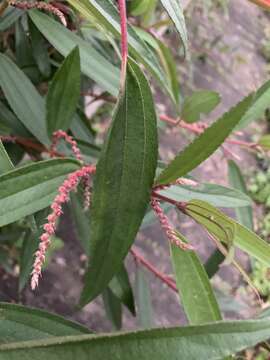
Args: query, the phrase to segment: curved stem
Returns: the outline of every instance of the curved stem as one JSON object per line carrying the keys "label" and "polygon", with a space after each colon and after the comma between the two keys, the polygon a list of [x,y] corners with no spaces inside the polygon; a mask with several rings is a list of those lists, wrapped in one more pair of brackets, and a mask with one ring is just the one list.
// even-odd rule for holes
{"label": "curved stem", "polygon": [[120,82],[121,90],[123,91],[125,86],[126,72],[127,63],[128,51],[128,47],[127,28],[127,24],[126,5],[126,1],[124,0],[118,0],[119,6],[120,17],[121,31],[121,53],[122,57],[121,72],[121,77]]}
{"label": "curved stem", "polygon": [[132,249],[130,249],[130,253],[132,254],[134,258],[138,263],[142,265],[155,275],[157,277],[170,288],[174,291],[178,293],[178,290],[174,282],[167,276],[162,273],[157,269],[149,262],[139,254],[136,250]]}

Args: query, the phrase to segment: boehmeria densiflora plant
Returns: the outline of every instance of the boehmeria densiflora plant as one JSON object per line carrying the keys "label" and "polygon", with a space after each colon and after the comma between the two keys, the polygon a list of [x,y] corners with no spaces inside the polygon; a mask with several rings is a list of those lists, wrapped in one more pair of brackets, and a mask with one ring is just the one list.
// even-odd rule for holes
{"label": "boehmeria densiflora plant", "polygon": [[[76,190],[81,180],[84,188],[84,209],[87,210],[90,205],[90,195],[91,175],[95,174],[96,170],[95,165],[86,165],[83,160],[83,157],[75,140],[64,131],[58,130],[53,134],[52,141],[52,145],[49,154],[57,154],[57,145],[60,139],[64,139],[69,144],[76,159],[82,164],[82,168],[70,174],[58,190],[58,193],[51,206],[52,213],[48,215],[48,222],[43,226],[44,232],[41,236],[39,248],[36,253],[32,273],[31,286],[33,290],[37,287],[43,263],[44,264],[46,252],[50,244],[50,238],[55,232],[58,218],[62,215],[62,206],[69,201],[69,193]],[[173,200],[159,193],[159,191],[166,189],[173,185],[180,185],[197,186],[198,183],[190,179],[181,178],[169,184],[153,186],[150,204],[162,227],[170,243],[184,250],[194,250],[193,246],[183,241],[177,232],[171,224],[167,216],[161,206],[160,201],[168,202],[187,215],[186,208],[186,203]],[[125,93],[125,88],[128,59],[128,43],[127,26],[126,3],[124,0],[119,0],[119,5],[121,32],[121,63],[120,92]],[[160,119],[172,125],[184,127],[190,131],[200,135],[206,130],[207,126],[203,123],[189,124],[180,119],[173,119],[166,115],[161,115]],[[59,17],[62,23],[64,16],[58,9],[44,3],[38,3],[34,2],[27,5],[23,2],[11,1],[11,5],[23,8],[37,8],[48,11]],[[227,143],[238,145],[259,151],[263,151],[261,146],[256,143],[249,143],[241,140],[227,139]],[[239,158],[230,150],[222,144],[222,150],[225,157]],[[247,281],[251,284],[248,277],[239,265],[238,267]],[[225,256],[227,252],[226,248],[222,247]],[[133,256],[136,257],[136,251],[133,249]],[[215,239],[210,233],[209,239]],[[145,262],[138,261],[143,264]],[[151,265],[148,269],[152,269]],[[146,265],[149,262],[145,261]],[[64,25],[66,26],[66,20]]]}
{"label": "boehmeria densiflora plant", "polygon": [[[36,253],[32,274],[31,284],[32,290],[37,287],[39,278],[41,274],[41,270],[50,241],[51,236],[55,233],[58,218],[62,215],[62,206],[69,200],[69,193],[76,190],[81,181],[84,188],[84,209],[87,210],[90,205],[90,194],[91,176],[95,173],[96,169],[95,165],[85,165],[83,158],[75,140],[64,131],[58,130],[53,135],[51,148],[47,151],[54,157],[57,153],[57,145],[60,139],[64,139],[72,147],[72,151],[76,159],[82,164],[82,168],[70,174],[58,190],[58,193],[51,206],[52,213],[48,215],[48,222],[43,226],[44,232],[41,236],[39,248]],[[150,203],[166,235],[171,243],[185,250],[193,250],[192,246],[182,241],[173,227],[170,223],[168,218],[160,205],[160,200],[171,203],[179,210],[185,212],[185,203],[171,200],[158,192],[173,185],[180,185],[197,186],[196,181],[181,178],[171,184],[154,186]],[[126,2],[123,0],[119,0],[119,5],[121,32],[121,70],[120,91],[125,92],[125,87],[128,53],[127,27],[126,14]],[[34,8],[47,11],[57,16],[63,25],[67,27],[67,22],[63,11],[67,13],[67,8],[61,4],[52,5],[48,3],[40,1],[29,2],[25,1],[9,0],[7,4],[25,10]],[[159,117],[163,121],[174,126],[179,126],[199,135],[203,133],[207,127],[204,123],[189,124],[180,119],[174,119],[164,114]],[[241,146],[260,151],[262,151],[261,145],[236,139],[227,139],[227,143]],[[229,157],[238,158],[235,154],[223,145],[222,149],[225,157]],[[5,140],[9,140],[9,137],[1,137]]]}
{"label": "boehmeria densiflora plant", "polygon": [[[84,165],[82,154],[75,140],[70,137],[66,132],[59,130],[53,134],[52,145],[50,151],[52,154],[56,153],[58,141],[63,138],[72,147],[72,151],[76,159],[83,165],[82,168],[69,175],[62,185],[58,188],[58,193],[51,206],[52,213],[48,215],[48,222],[43,226],[44,232],[40,238],[39,248],[34,256],[36,256],[33,267],[31,282],[31,286],[33,290],[37,287],[42,267],[45,261],[46,252],[50,244],[50,238],[55,232],[58,218],[61,216],[63,205],[68,202],[70,192],[76,190],[81,180],[84,186],[84,207],[86,211],[90,205],[90,175],[94,174],[96,170],[95,165]],[[185,250],[194,248],[190,245],[180,240],[161,207],[159,201],[154,197],[156,192],[170,186],[170,184],[163,186],[157,186],[153,188],[153,195],[151,201],[151,205],[166,235],[171,243]],[[121,20],[121,44],[122,54],[121,77],[121,91],[125,92],[125,84],[128,53],[127,32],[126,9],[126,1],[120,0],[119,5]],[[197,185],[194,181],[186,179],[180,179],[175,182],[176,184]],[[50,6],[47,7],[38,3],[40,8],[44,9],[53,13],[58,16],[58,11],[53,10]],[[37,7],[37,3],[32,3],[28,8]],[[21,8],[26,7],[26,3],[18,3]]]}
{"label": "boehmeria densiflora plant", "polygon": [[[111,360],[114,351],[118,359],[148,360],[154,357],[158,360],[178,359],[180,354],[183,359],[222,359],[269,338],[270,320],[230,322],[222,321],[222,314],[210,281],[222,263],[236,267],[252,290],[251,297],[259,294],[234,254],[234,248],[239,248],[268,266],[270,265],[270,246],[252,231],[252,218],[248,224],[246,215],[251,209],[241,173],[235,162],[243,160],[234,149],[238,146],[251,152],[265,154],[269,147],[268,142],[248,140],[243,130],[250,121],[261,118],[269,97],[270,82],[263,85],[256,93],[252,93],[210,125],[200,120],[202,114],[206,116],[216,107],[220,100],[219,94],[209,91],[199,91],[180,100],[174,59],[166,40],[167,32],[161,35],[157,28],[169,25],[166,18],[153,24],[150,15],[160,15],[162,8],[156,1],[94,0],[38,1],[5,0],[0,3],[0,16],[4,15],[4,24],[0,21],[0,27],[7,26],[0,57],[0,116],[2,120],[2,108],[13,115],[13,122],[20,121],[24,127],[10,131],[0,126],[0,224],[11,228],[18,226],[24,229],[19,285],[22,290],[31,275],[31,289],[37,289],[44,267],[44,262],[66,204],[69,203],[78,237],[85,252],[88,266],[84,274],[80,304],[81,308],[102,294],[106,311],[116,329],[120,328],[119,318],[123,304],[133,314],[143,318],[143,327],[153,327],[147,321],[149,298],[140,296],[144,286],[138,285],[135,308],[132,288],[125,262],[126,256],[130,254],[136,266],[136,288],[141,279],[141,266],[155,275],[164,285],[179,295],[189,326],[114,334],[111,338],[102,334],[80,336],[80,331],[84,334],[89,331],[60,320],[61,326],[57,328],[58,319],[23,308],[0,304],[0,329],[7,340],[11,339],[17,344],[0,344],[1,360],[9,360],[8,355],[43,360],[49,355],[58,360],[71,356],[85,360],[90,357]],[[140,230],[156,220],[167,240],[173,272],[173,276],[160,271],[160,261],[147,260],[135,240]],[[158,119],[168,126],[181,128],[193,134],[195,139],[176,155],[172,161],[162,161],[162,154],[158,156]],[[227,164],[231,188],[209,183],[201,183],[192,177],[192,171],[220,148],[222,160]],[[202,227],[202,233],[215,244],[215,249],[204,265],[197,254],[200,250],[181,233],[185,217]],[[178,32],[183,45],[182,54],[188,54],[187,37],[182,2],[173,0],[159,0]],[[99,119],[99,113],[91,115],[92,124],[84,114],[88,95],[93,103],[102,100],[101,108],[107,115],[109,106],[114,109],[105,140],[91,125]],[[171,100],[175,115],[168,115],[164,108],[155,106],[150,85],[144,72],[148,72]],[[235,208],[238,222],[218,209],[224,207]],[[250,0],[266,9],[269,5],[268,0]],[[21,156],[8,158],[15,146],[20,148]],[[21,325],[32,328],[30,344],[25,329],[18,330]],[[171,214],[171,210],[181,214],[179,227]],[[52,337],[48,342],[42,340],[42,330]],[[30,59],[28,64],[23,50],[29,49]],[[8,326],[1,327],[2,319],[8,319]],[[261,302],[255,299],[255,307],[261,308]],[[35,339],[37,321],[41,326]],[[239,222],[243,220],[242,208],[245,214],[244,226]],[[13,322],[18,311],[20,321]],[[117,39],[121,43],[121,53],[118,49]],[[9,30],[11,20],[16,26]],[[157,256],[154,250],[148,258]],[[8,202],[7,212],[2,213]],[[30,317],[22,317],[25,311]]]}

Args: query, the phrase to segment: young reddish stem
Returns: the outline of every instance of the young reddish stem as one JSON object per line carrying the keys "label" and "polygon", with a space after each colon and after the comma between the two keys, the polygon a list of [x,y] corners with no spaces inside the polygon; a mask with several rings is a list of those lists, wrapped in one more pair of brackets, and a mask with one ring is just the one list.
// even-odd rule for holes
{"label": "young reddish stem", "polygon": [[174,282],[167,277],[169,276],[167,276],[162,273],[157,269],[156,269],[154,265],[153,265],[139,254],[136,250],[132,249],[131,248],[130,252],[138,263],[142,265],[155,275],[157,277],[170,288],[177,293],[178,293],[178,290]]}
{"label": "young reddish stem", "polygon": [[[195,124],[191,124],[187,123],[183,120],[174,119],[164,114],[159,116],[162,121],[168,122],[166,123],[176,126],[180,126],[180,127],[188,130],[198,135],[202,134],[207,127],[200,123]],[[226,139],[225,142],[230,144],[242,146],[250,149],[259,150],[263,147],[258,144],[252,142],[248,142],[236,139]]]}
{"label": "young reddish stem", "polygon": [[126,4],[126,0],[118,0],[119,6],[120,17],[121,31],[121,54],[122,58],[121,69],[121,77],[120,82],[121,90],[123,91],[125,86],[126,72],[127,63],[128,51],[128,44],[127,29],[127,25]]}
{"label": "young reddish stem", "polygon": [[162,195],[155,191],[152,191],[152,196],[159,199],[163,201],[171,204],[175,206],[179,209],[184,211],[186,203],[184,202],[180,202],[169,198],[163,195]]}
{"label": "young reddish stem", "polygon": [[35,142],[30,139],[18,136],[12,136],[8,135],[6,136],[0,136],[0,139],[4,142],[14,142],[19,144],[26,148],[30,149],[35,150],[41,153],[43,152],[48,153],[52,156],[57,156],[62,157],[65,155],[58,152],[55,152],[47,149],[46,147],[39,143]]}

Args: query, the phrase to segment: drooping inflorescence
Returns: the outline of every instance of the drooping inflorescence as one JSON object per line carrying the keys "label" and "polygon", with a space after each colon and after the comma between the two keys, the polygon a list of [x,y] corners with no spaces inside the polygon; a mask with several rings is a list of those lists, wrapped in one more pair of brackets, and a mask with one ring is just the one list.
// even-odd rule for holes
{"label": "drooping inflorescence", "polygon": [[40,10],[44,10],[49,12],[53,14],[58,17],[64,26],[67,27],[67,22],[65,17],[63,13],[56,7],[46,2],[42,1],[32,1],[34,2],[29,1],[11,0],[9,0],[8,3],[11,6],[16,7],[23,10],[27,10],[35,8]]}
{"label": "drooping inflorescence", "polygon": [[[84,206],[86,210],[90,205],[90,175],[94,173],[97,168],[93,165],[86,165],[77,170],[69,175],[62,185],[58,188],[58,194],[55,198],[51,206],[52,211],[47,218],[47,222],[43,227],[44,231],[40,238],[39,248],[35,254],[35,259],[33,267],[31,282],[31,286],[33,290],[37,287],[43,264],[45,260],[45,255],[51,241],[51,236],[55,233],[57,221],[63,212],[63,205],[69,201],[70,192],[76,190],[81,180],[84,187]],[[71,145],[74,154],[77,160],[78,160],[83,164],[83,160],[82,155],[78,147],[76,141],[64,131],[60,130],[53,133],[52,149],[52,153],[55,152],[58,141],[62,138]]]}
{"label": "drooping inflorescence", "polygon": [[192,246],[180,240],[180,238],[178,237],[176,232],[171,225],[168,218],[161,207],[159,201],[153,198],[151,200],[151,205],[157,217],[158,218],[162,228],[171,243],[179,247],[184,250],[192,250],[193,248]]}

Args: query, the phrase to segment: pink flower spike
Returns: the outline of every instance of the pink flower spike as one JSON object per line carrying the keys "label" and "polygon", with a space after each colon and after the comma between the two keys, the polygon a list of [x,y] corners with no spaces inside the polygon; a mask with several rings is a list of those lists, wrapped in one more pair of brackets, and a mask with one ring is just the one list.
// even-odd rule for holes
{"label": "pink flower spike", "polygon": [[51,148],[52,153],[54,153],[56,152],[56,148],[58,144],[60,139],[64,139],[67,143],[71,145],[72,151],[77,160],[83,163],[83,157],[79,148],[76,141],[64,131],[62,130],[58,130],[53,133],[52,145]]}
{"label": "pink flower spike", "polygon": [[70,192],[76,190],[80,180],[82,179],[86,182],[85,186],[86,196],[85,203],[90,204],[90,178],[89,180],[90,175],[94,173],[96,169],[95,166],[88,165],[90,166],[85,166],[78,170],[70,174],[63,184],[58,188],[58,194],[55,198],[51,206],[52,211],[47,218],[48,222],[43,226],[44,232],[40,237],[39,247],[35,255],[36,255],[33,267],[31,282],[31,287],[33,291],[38,285],[39,278],[41,275],[41,270],[45,260],[45,255],[48,248],[50,244],[50,238],[55,232],[57,221],[62,213],[62,207],[64,203],[68,201]]}
{"label": "pink flower spike", "polygon": [[173,244],[179,247],[184,250],[193,250],[193,246],[186,243],[180,240],[175,231],[169,222],[169,220],[162,209],[158,200],[157,200],[153,198],[151,200],[151,205],[154,211],[158,218],[162,228],[166,234],[168,238],[169,241]]}
{"label": "pink flower spike", "polygon": [[36,8],[40,10],[44,10],[54,14],[56,16],[57,16],[64,26],[67,27],[67,22],[65,17],[63,13],[57,8],[52,5],[47,3],[44,1],[36,1],[32,2],[28,1],[12,0],[9,0],[9,5],[21,9],[25,10],[29,9]]}

